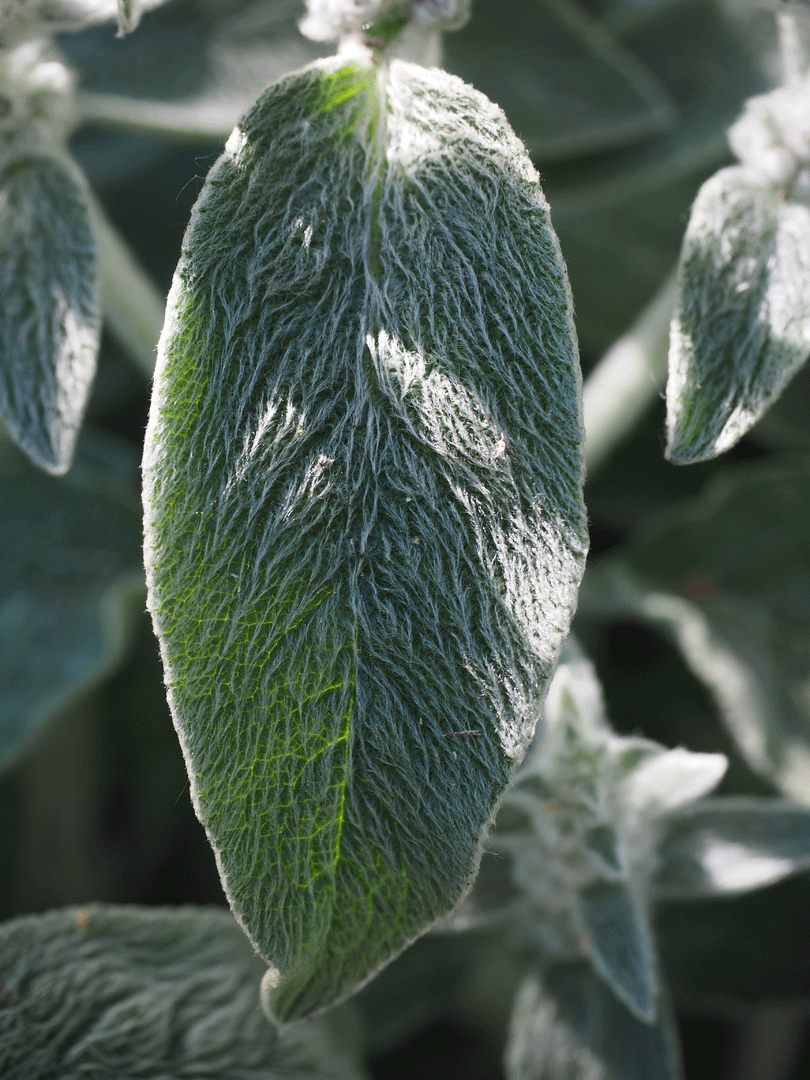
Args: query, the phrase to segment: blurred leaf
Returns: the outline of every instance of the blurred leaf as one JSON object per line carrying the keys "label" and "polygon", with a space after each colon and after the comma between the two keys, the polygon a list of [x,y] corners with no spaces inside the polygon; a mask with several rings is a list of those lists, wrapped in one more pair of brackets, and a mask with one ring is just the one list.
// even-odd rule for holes
{"label": "blurred leaf", "polygon": [[4,298],[0,318],[0,414],[17,442],[38,465],[52,473],[62,473],[69,467],[96,366],[100,327],[95,247],[85,194],[71,167],[58,158],[32,157],[9,163],[0,174],[0,294]]}
{"label": "blurred leaf", "polygon": [[802,875],[741,897],[661,903],[657,912],[656,935],[663,968],[677,1003],[694,1012],[719,1012],[739,1020],[740,1006],[808,998],[807,972],[810,967],[810,936],[806,931],[806,917],[810,900],[810,877]]}
{"label": "blurred leaf", "polygon": [[144,464],[149,603],[162,644],[175,720],[184,743],[198,813],[207,827],[233,908],[273,969],[265,984],[274,1014],[288,1020],[345,995],[459,901],[478,865],[482,832],[528,741],[572,611],[584,556],[578,375],[567,281],[536,174],[500,110],[452,75],[393,62],[385,89],[387,129],[377,130],[377,71],[337,57],[271,86],[247,116],[209,178],[192,218],[173,288],[158,367]]}
{"label": "blurred leaf", "polygon": [[[0,12],[0,43],[53,34],[64,31],[76,31],[98,23],[109,22],[118,18],[124,30],[132,29],[137,23],[137,17],[132,22],[132,16],[121,15],[122,8],[135,5],[136,0],[4,0]],[[139,9],[150,9],[167,0],[137,0],[137,5]]]}
{"label": "blurred leaf", "polygon": [[652,885],[656,896],[663,899],[696,899],[760,888],[810,867],[810,810],[784,802],[752,798],[712,799],[680,811],[664,821],[657,851],[657,869]]}
{"label": "blurred leaf", "polygon": [[668,458],[680,464],[712,458],[733,446],[763,414],[810,354],[810,207],[784,198],[740,166],[721,171],[704,184],[693,206],[684,241],[679,274],[678,297],[671,330],[667,398]]}
{"label": "blurred leaf", "polygon": [[650,1025],[655,1019],[659,991],[655,959],[647,913],[625,884],[618,882],[602,882],[584,889],[579,899],[579,912],[587,939],[591,963],[613,992],[638,1019]]}
{"label": "blurred leaf", "polygon": [[666,1012],[655,1026],[642,1022],[626,1009],[585,964],[561,966],[547,974],[542,983],[535,977],[528,978],[519,991],[512,1019],[505,1058],[507,1080],[679,1080],[681,1070],[674,1027]]}
{"label": "blurred leaf", "polygon": [[531,152],[545,162],[626,144],[668,128],[676,115],[669,96],[650,71],[580,6],[567,0],[475,0],[471,20],[460,30],[443,38],[444,65],[483,91],[504,109],[510,121]]}
{"label": "blurred leaf", "polygon": [[810,651],[810,463],[802,460],[793,463],[739,468],[719,475],[701,498],[678,505],[654,517],[624,552],[608,558],[586,578],[580,601],[584,612],[635,617],[662,630],[677,644],[689,666],[711,692],[730,731],[748,763],[803,803],[810,801],[810,693],[807,686]]}
{"label": "blurred leaf", "polygon": [[128,640],[130,600],[141,593],[140,517],[135,496],[127,493],[114,447],[89,438],[88,453],[106,465],[78,463],[65,478],[53,479],[32,466],[8,442],[0,443],[0,548],[3,552],[0,573],[0,768],[12,764],[36,737],[45,723],[58,711],[81,695],[119,662]]}
{"label": "blurred leaf", "polygon": [[629,773],[622,786],[622,793],[631,812],[642,814],[653,812],[660,814],[668,812],[700,798],[715,788],[722,778],[728,763],[722,754],[696,753],[676,747],[650,756]]}
{"label": "blurred leaf", "polygon": [[90,906],[22,918],[0,926],[0,954],[3,958],[3,984],[0,999],[0,1070],[5,1080],[77,1080],[91,1076],[155,1080],[212,1077],[240,1080],[361,1080],[351,1044],[351,1027],[318,1020],[277,1033],[258,1009],[259,986],[264,968],[229,913],[210,909],[145,909]]}

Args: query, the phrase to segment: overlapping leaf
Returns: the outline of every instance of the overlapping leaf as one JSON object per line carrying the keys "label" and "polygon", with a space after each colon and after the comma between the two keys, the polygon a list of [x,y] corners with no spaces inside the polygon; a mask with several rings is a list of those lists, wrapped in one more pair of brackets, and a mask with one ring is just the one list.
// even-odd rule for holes
{"label": "overlapping leaf", "polygon": [[63,159],[34,155],[5,164],[0,173],[0,294],[4,298],[0,312],[0,415],[15,440],[36,464],[53,473],[62,473],[69,467],[96,366],[100,329],[95,245],[84,190],[73,168]]}
{"label": "overlapping leaf", "polygon": [[810,208],[765,183],[749,169],[737,165],[721,171],[704,184],[694,203],[684,240],[679,276],[679,294],[671,330],[667,399],[668,457],[679,464],[712,458],[731,447],[756,422],[810,355]]}
{"label": "overlapping leaf", "polygon": [[452,76],[397,63],[382,70],[337,60],[322,62],[271,87],[237,129],[196,207],[175,281],[160,357],[145,457],[146,553],[153,616],[162,644],[173,711],[190,766],[196,807],[209,832],[232,905],[274,972],[269,1005],[282,1018],[307,1013],[346,993],[460,900],[476,868],[480,838],[515,761],[522,756],[572,611],[585,548],[581,502],[579,384],[567,283],[537,176],[497,107]]}
{"label": "overlapping leaf", "polygon": [[229,914],[212,909],[147,909],[92,906],[21,918],[0,927],[3,984],[0,999],[0,1070],[5,1080],[77,1080],[90,1076],[114,1076],[119,1080],[197,1080],[205,1076],[235,1080],[359,1080],[363,1074],[354,1057],[348,1025],[340,1035],[335,1025],[315,1021],[279,1035],[258,1009],[259,986],[264,968]]}
{"label": "overlapping leaf", "polygon": [[803,803],[810,801],[810,712],[806,690],[810,650],[810,510],[810,466],[805,459],[789,464],[740,468],[719,477],[703,497],[658,515],[623,553],[605,561],[592,575],[583,594],[584,609],[609,615],[625,613],[656,626],[674,640],[691,668],[710,690],[731,733],[749,764]]}
{"label": "overlapping leaf", "polygon": [[88,443],[88,451],[98,464],[79,464],[65,478],[55,479],[32,466],[7,440],[0,445],[0,549],[4,553],[0,565],[0,768],[12,764],[36,737],[43,725],[60,709],[80,695],[118,662],[127,643],[129,599],[142,593],[142,572],[140,568],[140,526],[137,502],[110,467],[110,452],[104,443]]}

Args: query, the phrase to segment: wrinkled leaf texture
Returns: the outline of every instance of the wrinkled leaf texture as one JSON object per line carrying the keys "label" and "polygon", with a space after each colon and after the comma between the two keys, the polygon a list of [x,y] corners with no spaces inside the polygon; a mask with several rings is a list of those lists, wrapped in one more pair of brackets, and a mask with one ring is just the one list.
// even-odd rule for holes
{"label": "wrinkled leaf texture", "polygon": [[0,416],[14,439],[37,465],[53,473],[62,473],[69,467],[96,367],[100,328],[95,244],[84,190],[70,163],[54,157],[32,156],[7,164],[0,175]]}
{"label": "wrinkled leaf texture", "polygon": [[676,464],[707,460],[729,449],[754,425],[810,356],[810,207],[763,183],[745,168],[738,165],[722,170],[704,184],[695,201],[685,236],[679,272],[679,293],[671,329],[667,401],[668,457]]}
{"label": "wrinkled leaf texture", "polygon": [[0,1073],[5,1080],[85,1080],[89,1077],[149,1080],[361,1080],[362,1070],[354,1062],[351,1040],[320,1020],[280,1034],[270,1025],[257,1005],[263,967],[229,914],[221,910],[185,908],[170,910],[93,905],[19,918],[0,927],[0,955],[3,959],[3,991],[0,997]]}
{"label": "wrinkled leaf texture", "polygon": [[381,69],[340,58],[320,62],[273,85],[244,118],[203,189],[187,234],[161,345],[145,455],[146,554],[151,610],[162,647],[172,710],[190,770],[195,807],[208,832],[231,904],[270,967],[265,1005],[282,1020],[309,1013],[350,992],[461,898],[476,871],[482,830],[531,736],[546,685],[572,614],[586,546],[581,499],[579,378],[567,280],[536,173],[498,108],[453,76],[397,62]]}

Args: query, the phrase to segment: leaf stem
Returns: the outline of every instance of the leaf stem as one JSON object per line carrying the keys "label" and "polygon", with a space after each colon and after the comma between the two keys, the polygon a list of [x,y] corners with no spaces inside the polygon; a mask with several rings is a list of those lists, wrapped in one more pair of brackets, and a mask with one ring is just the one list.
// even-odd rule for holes
{"label": "leaf stem", "polygon": [[673,270],[627,332],[611,346],[587,378],[583,391],[584,424],[586,433],[584,452],[587,469],[591,473],[598,469],[633,428],[664,386],[666,374],[669,325],[676,298],[676,271]]}
{"label": "leaf stem", "polygon": [[109,220],[99,202],[91,194],[90,204],[98,251],[98,259],[101,282],[102,310],[110,330],[142,372],[151,380],[156,360],[156,348],[164,318],[165,300],[138,263],[131,249]]}
{"label": "leaf stem", "polygon": [[173,102],[131,98],[119,95],[79,91],[76,96],[76,105],[80,123],[97,124],[174,140],[203,141],[226,139],[250,101],[234,99],[221,101],[197,100]]}
{"label": "leaf stem", "polygon": [[807,68],[807,50],[802,27],[799,25],[800,15],[796,4],[789,4],[786,10],[780,11],[776,14],[780,57],[782,66],[782,76],[786,86],[798,86],[802,81]]}

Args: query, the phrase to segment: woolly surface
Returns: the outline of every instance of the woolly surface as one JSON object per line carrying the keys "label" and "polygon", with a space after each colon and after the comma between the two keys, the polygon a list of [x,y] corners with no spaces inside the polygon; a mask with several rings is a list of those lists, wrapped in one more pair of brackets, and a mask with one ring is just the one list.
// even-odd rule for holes
{"label": "woolly surface", "polygon": [[14,438],[36,464],[56,474],[68,469],[95,371],[100,331],[100,316],[97,291],[95,243],[83,190],[68,164],[53,157],[30,157],[7,166],[0,175],[0,415]]}
{"label": "woolly surface", "polygon": [[682,464],[711,458],[733,446],[773,403],[810,354],[810,206],[787,199],[742,167],[730,167],[713,176],[701,189],[693,207],[685,236],[679,276],[679,298],[672,324],[667,394],[668,458]]}
{"label": "woolly surface", "polygon": [[532,734],[545,688],[574,609],[586,546],[581,491],[579,377],[568,284],[537,176],[499,109],[453,76],[400,63],[379,71],[333,59],[289,77],[269,89],[233,134],[195,209],[174,283],[159,358],[144,463],[148,600],[161,641],[172,708],[190,771],[194,804],[209,833],[232,906],[274,971],[270,1007],[282,1018],[311,1012],[348,992],[458,901],[475,873],[481,832]]}
{"label": "woolly surface", "polygon": [[258,993],[263,967],[229,913],[210,909],[153,910],[89,906],[22,918],[0,927],[2,982],[0,993],[0,1075],[6,1080],[186,1080],[359,1080],[360,1072],[347,1065],[347,1054],[321,1022],[311,1022],[279,1035],[260,1011]]}
{"label": "woolly surface", "polygon": [[471,0],[306,0],[307,14],[301,24],[301,30],[306,36],[319,41],[333,41],[344,35],[356,33],[372,24],[401,19],[426,29],[451,30],[459,28],[469,17]]}

